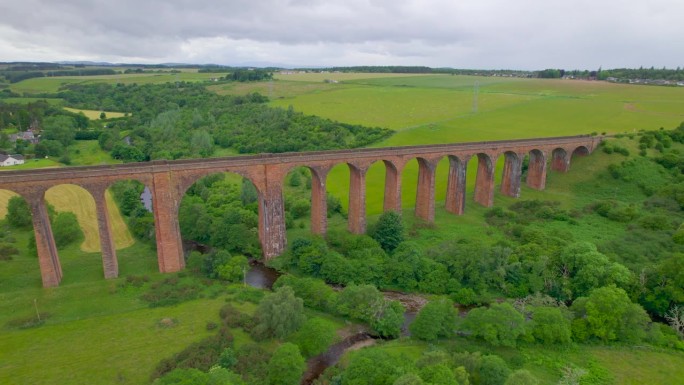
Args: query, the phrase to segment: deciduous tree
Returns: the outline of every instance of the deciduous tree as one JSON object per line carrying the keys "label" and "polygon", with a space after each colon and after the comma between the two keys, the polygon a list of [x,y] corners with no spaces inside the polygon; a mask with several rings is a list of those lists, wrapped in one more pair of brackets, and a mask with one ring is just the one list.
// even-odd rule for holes
{"label": "deciduous tree", "polygon": [[30,210],[26,200],[18,196],[14,196],[9,199],[7,208],[8,212],[6,217],[10,225],[17,227],[27,227],[31,225],[32,219]]}
{"label": "deciduous tree", "polygon": [[412,336],[427,341],[433,341],[442,338],[447,338],[453,336],[457,316],[456,311],[453,306],[453,302],[446,298],[441,298],[430,302],[421,309],[413,323],[409,326]]}
{"label": "deciduous tree", "polygon": [[306,317],[303,312],[303,299],[295,297],[293,289],[288,286],[284,286],[279,288],[273,293],[266,296],[261,300],[255,312],[254,316],[256,324],[253,330],[254,336],[258,338],[266,338],[273,337],[282,339],[294,332],[298,330],[305,321]]}
{"label": "deciduous tree", "polygon": [[299,385],[302,375],[306,369],[305,361],[301,354],[297,345],[290,343],[284,343],[276,349],[269,362],[267,379],[269,385]]}

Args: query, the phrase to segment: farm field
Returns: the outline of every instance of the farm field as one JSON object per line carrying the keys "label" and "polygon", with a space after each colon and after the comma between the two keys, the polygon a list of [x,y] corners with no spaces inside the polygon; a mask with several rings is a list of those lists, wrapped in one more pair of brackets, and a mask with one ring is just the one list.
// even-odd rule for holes
{"label": "farm field", "polygon": [[[56,211],[69,211],[75,214],[84,233],[84,239],[79,248],[85,252],[100,252],[100,242],[98,230],[96,209],[94,200],[88,192],[79,186],[71,185],[59,185],[48,190],[45,195],[46,201],[54,207]],[[135,241],[128,229],[110,192],[108,190],[106,197],[112,231],[117,249],[125,248],[131,246]],[[4,219],[7,213],[7,203],[11,197],[16,196],[16,194],[6,190],[0,190],[0,219]]]}
{"label": "farm field", "polygon": [[31,94],[44,93],[56,93],[63,85],[70,84],[83,84],[102,83],[115,84],[119,83],[126,84],[155,84],[180,81],[185,81],[192,82],[208,80],[222,76],[226,74],[208,73],[202,73],[186,71],[182,71],[177,73],[153,73],[131,74],[104,75],[90,76],[77,76],[45,77],[28,79],[11,85],[10,89],[14,92],[30,96]]}
{"label": "farm field", "polygon": [[[290,90],[288,95],[272,99],[271,104],[285,108],[291,105],[297,110],[345,122],[387,127],[397,131],[393,136],[375,146],[381,147],[575,135],[594,133],[610,134],[676,127],[684,118],[684,88],[639,86],[592,81],[432,75],[360,76],[348,73],[341,83],[334,84],[322,83],[322,76],[335,74],[277,75],[272,89]],[[375,163],[367,173],[367,213],[378,214],[382,209],[382,188],[384,184],[384,166]],[[341,198],[345,208],[348,201],[348,169],[344,166],[336,166],[328,175],[328,191]],[[412,161],[405,169],[403,174],[402,207],[409,208],[414,206],[417,175],[417,161]],[[437,168],[437,200],[444,200],[448,162],[444,159]],[[472,189],[478,161],[472,160],[468,167],[468,186]],[[477,112],[473,112],[474,86],[478,82]],[[497,164],[497,179],[500,175],[503,158]],[[240,92],[250,91],[244,85]]]}
{"label": "farm field", "polygon": [[[76,113],[83,113],[87,117],[92,120],[99,120],[100,116],[103,111],[89,110],[85,110],[70,108],[65,108],[65,110]],[[107,118],[119,118],[124,116],[124,113],[118,112],[104,111]]]}
{"label": "farm field", "polygon": [[[439,75],[346,80],[336,89],[321,93],[303,93],[297,96],[273,100],[272,104],[283,107],[291,105],[297,110],[346,122],[387,127],[399,132],[378,146],[386,146],[505,139],[586,134],[593,132],[619,133],[673,126],[684,119],[684,88],[641,86],[574,80],[528,79]],[[474,84],[478,83],[477,108],[474,112]]]}

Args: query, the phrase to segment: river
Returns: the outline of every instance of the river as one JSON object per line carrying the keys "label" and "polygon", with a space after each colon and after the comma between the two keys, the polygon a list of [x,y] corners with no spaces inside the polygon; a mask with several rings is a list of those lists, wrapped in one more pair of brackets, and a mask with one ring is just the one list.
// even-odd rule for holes
{"label": "river", "polygon": [[[309,385],[329,367],[335,365],[345,352],[374,344],[376,340],[367,329],[358,325],[353,325],[341,331],[342,341],[330,346],[326,352],[311,358],[307,362],[307,370],[304,375],[301,384]],[[404,320],[401,330],[401,336],[410,336],[409,326],[416,316],[418,312],[427,302],[426,298],[413,294],[409,294],[396,291],[384,291],[383,294],[386,300],[397,300],[405,307]],[[252,261],[245,278],[247,285],[262,289],[271,289],[281,273],[258,262]]]}
{"label": "river", "polygon": [[[374,344],[377,339],[370,334],[368,329],[361,325],[355,324],[337,332],[341,341],[329,347],[327,351],[317,356],[310,358],[307,362],[307,370],[304,375],[301,384],[310,385],[329,367],[335,365],[343,354],[348,351],[357,349]],[[406,310],[404,314],[404,320],[401,330],[401,336],[410,336],[409,327],[422,307],[427,303],[426,299],[420,295],[405,293],[397,291],[381,291],[386,300],[395,300],[400,302]],[[246,284],[255,288],[271,290],[276,280],[280,277],[281,273],[256,261],[252,260],[248,271],[245,277]],[[183,241],[184,248],[187,254],[193,249],[204,253],[211,252],[211,247],[192,241]],[[333,287],[338,291],[342,287]]]}

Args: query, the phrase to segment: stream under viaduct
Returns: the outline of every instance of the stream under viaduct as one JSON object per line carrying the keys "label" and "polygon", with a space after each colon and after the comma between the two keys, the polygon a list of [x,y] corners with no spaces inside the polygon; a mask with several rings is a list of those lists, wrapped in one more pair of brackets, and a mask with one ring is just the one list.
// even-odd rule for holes
{"label": "stream under viaduct", "polygon": [[189,187],[200,178],[214,173],[233,172],[251,180],[258,192],[259,216],[259,236],[265,259],[279,255],[286,248],[286,234],[284,214],[283,185],[286,174],[297,167],[309,167],[312,176],[311,201],[311,229],[314,234],[325,234],[327,227],[326,186],[327,174],[337,164],[347,164],[350,171],[350,183],[348,213],[348,230],[354,233],[364,233],[366,229],[365,179],[367,170],[373,163],[382,161],[385,166],[384,210],[401,210],[401,175],[406,164],[413,159],[417,160],[419,167],[415,214],[426,221],[434,221],[436,167],[441,159],[448,157],[449,167],[445,207],[448,212],[458,215],[463,213],[466,201],[466,166],[469,161],[476,158],[478,165],[473,199],[476,203],[488,207],[493,205],[495,164],[501,155],[505,159],[500,187],[502,194],[518,198],[520,192],[523,157],[530,156],[526,182],[529,187],[540,190],[545,188],[547,167],[560,172],[568,171],[572,155],[589,155],[601,141],[600,137],[576,136],[548,138],[417,146],[273,154],[202,159],[163,161],[110,165],[10,171],[0,173],[0,189],[11,190],[26,199],[31,210],[43,287],[58,286],[63,275],[45,203],[45,192],[55,185],[70,184],[81,186],[93,196],[96,206],[105,279],[118,277],[118,265],[105,198],[105,189],[118,180],[137,180],[151,188],[159,269],[162,273],[182,270],[185,264],[178,221],[180,201]]}

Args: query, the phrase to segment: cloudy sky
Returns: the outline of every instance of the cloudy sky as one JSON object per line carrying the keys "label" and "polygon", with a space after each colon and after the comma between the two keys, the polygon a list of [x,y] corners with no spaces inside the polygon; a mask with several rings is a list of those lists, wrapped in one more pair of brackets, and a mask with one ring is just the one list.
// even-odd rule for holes
{"label": "cloudy sky", "polygon": [[547,0],[349,0],[342,1],[292,0],[7,0],[0,3],[0,61],[47,61],[80,60],[125,63],[211,63],[227,65],[341,66],[358,65],[423,65],[437,67],[500,69],[541,69],[546,68],[587,69],[627,67],[684,67],[684,0],[581,0],[569,1]]}

